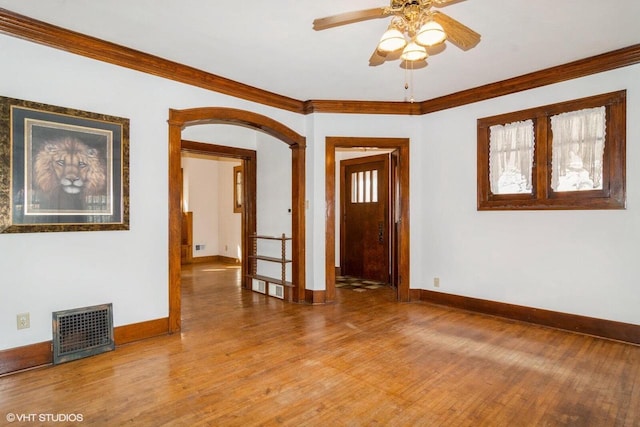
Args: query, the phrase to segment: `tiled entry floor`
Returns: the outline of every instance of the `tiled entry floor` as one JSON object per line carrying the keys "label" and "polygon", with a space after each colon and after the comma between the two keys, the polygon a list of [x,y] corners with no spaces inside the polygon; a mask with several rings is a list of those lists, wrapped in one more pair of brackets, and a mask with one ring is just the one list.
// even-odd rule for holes
{"label": "tiled entry floor", "polygon": [[390,286],[386,283],[362,279],[357,277],[347,276],[336,276],[336,288],[343,289],[352,290],[356,292],[364,292],[368,290],[372,290]]}

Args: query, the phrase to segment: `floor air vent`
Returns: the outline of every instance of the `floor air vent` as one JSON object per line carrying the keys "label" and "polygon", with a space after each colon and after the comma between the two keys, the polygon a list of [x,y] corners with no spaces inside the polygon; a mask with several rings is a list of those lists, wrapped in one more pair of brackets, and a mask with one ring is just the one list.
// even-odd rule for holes
{"label": "floor air vent", "polygon": [[94,355],[115,349],[113,329],[113,322],[112,303],[101,305],[53,312],[53,363],[58,364]]}

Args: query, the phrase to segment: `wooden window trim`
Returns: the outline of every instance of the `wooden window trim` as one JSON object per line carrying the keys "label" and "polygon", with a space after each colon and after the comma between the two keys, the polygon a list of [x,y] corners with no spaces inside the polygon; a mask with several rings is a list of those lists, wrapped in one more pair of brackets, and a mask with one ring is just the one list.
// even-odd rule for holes
{"label": "wooden window trim", "polygon": [[[618,91],[540,107],[478,119],[477,126],[477,210],[543,210],[596,209],[624,209],[626,204],[626,90]],[[606,139],[603,160],[603,189],[590,191],[554,192],[551,187],[551,154],[552,134],[550,122],[552,116],[562,113],[601,106],[606,106]],[[532,170],[532,180],[533,188],[531,193],[500,195],[491,193],[489,171],[489,142],[491,126],[526,120],[533,119],[535,135],[534,162]]]}

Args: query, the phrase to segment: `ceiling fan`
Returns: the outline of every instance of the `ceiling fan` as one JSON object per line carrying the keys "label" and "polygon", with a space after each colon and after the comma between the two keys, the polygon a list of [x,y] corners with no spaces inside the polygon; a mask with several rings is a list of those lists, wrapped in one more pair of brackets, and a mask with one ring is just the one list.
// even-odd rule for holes
{"label": "ceiling fan", "polygon": [[376,18],[392,17],[389,27],[382,36],[370,60],[370,66],[380,65],[388,59],[398,59],[397,53],[401,52],[399,58],[406,63],[413,63],[425,60],[428,56],[426,48],[439,45],[447,40],[463,50],[471,49],[479,43],[481,35],[467,27],[458,21],[441,12],[432,10],[433,7],[442,7],[465,0],[391,0],[389,6],[344,13],[313,20],[313,27],[316,31]]}

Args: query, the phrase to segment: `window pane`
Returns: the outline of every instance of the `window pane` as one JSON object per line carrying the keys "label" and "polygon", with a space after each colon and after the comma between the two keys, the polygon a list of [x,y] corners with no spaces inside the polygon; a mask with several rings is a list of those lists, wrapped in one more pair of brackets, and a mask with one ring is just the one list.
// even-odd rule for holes
{"label": "window pane", "polygon": [[489,170],[490,178],[490,189],[493,194],[519,194],[532,192],[532,174],[534,147],[534,128],[532,119],[500,125],[490,126]]}
{"label": "window pane", "polygon": [[358,203],[363,203],[364,199],[364,173],[362,172],[358,172]]}
{"label": "window pane", "polygon": [[[615,209],[626,209],[626,126],[627,122],[626,89],[579,99],[478,119],[477,124],[478,137],[477,142],[477,210]],[[534,124],[532,137],[533,157],[531,175],[521,157],[519,168],[515,167],[509,179],[513,157],[508,157],[518,146],[504,147],[511,139],[505,137],[512,126],[516,128],[530,120]],[[526,178],[526,185],[532,189],[524,193],[512,193],[521,190],[522,175]]]}
{"label": "window pane", "polygon": [[372,202],[378,202],[378,170],[373,170],[372,173]]}
{"label": "window pane", "polygon": [[365,198],[364,202],[366,203],[370,203],[371,201],[371,171],[365,171]]}
{"label": "window pane", "polygon": [[243,204],[243,171],[242,166],[233,166],[234,188],[234,204],[233,209],[234,213],[241,213]]}
{"label": "window pane", "polygon": [[604,144],[605,136],[605,106],[559,114],[551,117],[551,125],[553,134],[552,147],[552,179],[551,186],[554,191],[584,191],[602,189]]}
{"label": "window pane", "polygon": [[242,205],[243,198],[242,191],[243,186],[242,179],[242,174],[239,170],[236,173],[236,187],[237,199],[236,203],[238,207]]}
{"label": "window pane", "polygon": [[351,177],[351,203],[357,203],[357,174],[352,172]]}

